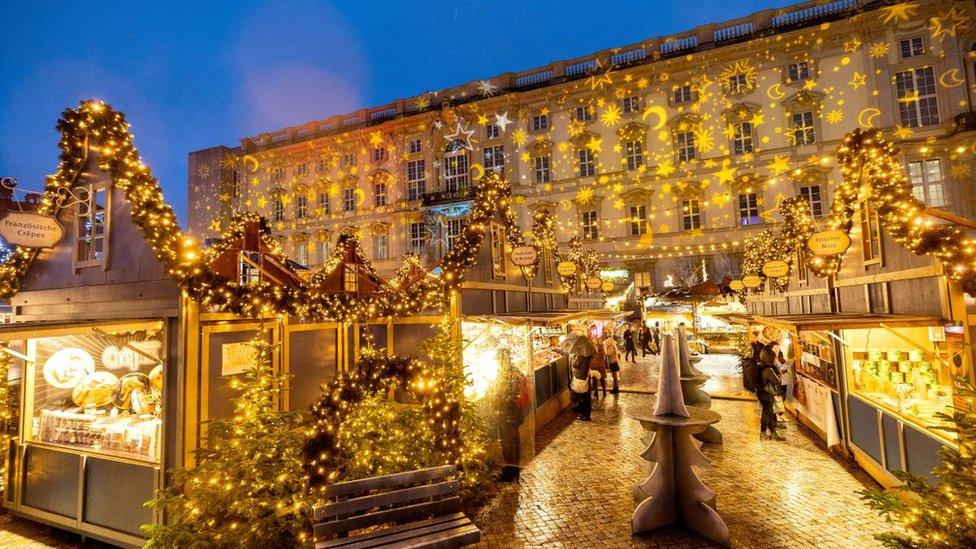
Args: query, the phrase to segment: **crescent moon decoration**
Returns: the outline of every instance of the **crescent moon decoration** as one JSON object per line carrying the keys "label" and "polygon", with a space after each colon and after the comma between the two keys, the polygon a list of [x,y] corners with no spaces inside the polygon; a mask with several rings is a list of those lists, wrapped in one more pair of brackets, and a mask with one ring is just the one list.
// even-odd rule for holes
{"label": "crescent moon decoration", "polygon": [[[941,85],[947,88],[952,88],[957,87],[966,81],[960,78],[959,77],[959,71],[956,67],[952,69],[948,70],[940,75],[939,80]],[[947,81],[947,77],[951,76],[952,79]]]}
{"label": "crescent moon decoration", "polygon": [[655,105],[656,106],[647,107],[642,114],[642,121],[646,120],[652,113],[658,116],[658,122],[652,129],[657,130],[663,127],[667,121],[668,116],[663,107]]}
{"label": "crescent moon decoration", "polygon": [[244,163],[245,167],[249,168],[250,173],[256,172],[260,166],[260,162],[252,155],[248,154],[243,156],[242,161]]}
{"label": "crescent moon decoration", "polygon": [[858,114],[858,122],[861,127],[867,129],[874,128],[874,119],[879,116],[880,116],[881,112],[878,108],[865,108]]}
{"label": "crescent moon decoration", "polygon": [[569,200],[568,199],[564,199],[560,201],[560,204],[562,211],[567,211],[571,208],[571,204]]}
{"label": "crescent moon decoration", "polygon": [[774,100],[778,100],[782,99],[786,95],[781,89],[781,83],[775,83],[767,88],[766,94],[769,98]]}
{"label": "crescent moon decoration", "polygon": [[357,200],[357,204],[364,204],[366,200],[366,196],[365,192],[361,189],[356,188],[358,189],[355,190],[355,195]]}
{"label": "crescent moon decoration", "polygon": [[473,171],[472,178],[473,181],[478,181],[483,178],[485,174],[485,170],[483,166],[479,163],[473,163],[470,168],[470,171]]}

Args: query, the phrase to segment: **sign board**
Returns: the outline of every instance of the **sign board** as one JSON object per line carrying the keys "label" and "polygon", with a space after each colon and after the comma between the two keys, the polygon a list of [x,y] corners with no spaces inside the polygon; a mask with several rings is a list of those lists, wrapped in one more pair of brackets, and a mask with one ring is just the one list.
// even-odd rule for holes
{"label": "sign board", "polygon": [[598,277],[589,277],[585,283],[587,288],[592,290],[596,290],[601,288],[603,281]]}
{"label": "sign board", "polygon": [[608,281],[603,281],[601,287],[602,291],[606,293],[611,291],[614,289],[614,285],[612,282]]}
{"label": "sign board", "polygon": [[742,278],[742,282],[743,286],[747,288],[758,288],[762,283],[762,279],[757,275],[748,275]]}
{"label": "sign board", "polygon": [[837,229],[815,232],[808,240],[807,245],[811,252],[815,254],[824,256],[841,254],[845,252],[851,244],[851,239],[844,231]]}
{"label": "sign board", "polygon": [[729,284],[729,288],[733,291],[738,292],[742,291],[745,287],[742,280],[737,279],[733,280]]}
{"label": "sign board", "polygon": [[10,212],[0,220],[0,236],[9,243],[16,246],[35,248],[51,248],[63,238],[64,232],[60,224],[52,217],[30,212]]}
{"label": "sign board", "polygon": [[559,275],[564,276],[572,276],[577,272],[577,268],[576,264],[570,261],[561,261],[557,266],[557,271]]}
{"label": "sign board", "polygon": [[240,374],[244,372],[248,369],[256,366],[256,349],[248,342],[240,342],[238,343],[226,343],[221,346],[221,376],[231,376]]}
{"label": "sign board", "polygon": [[511,255],[512,263],[516,266],[523,267],[533,265],[536,261],[538,257],[538,252],[534,246],[518,246],[512,250]]}
{"label": "sign board", "polygon": [[776,278],[787,276],[789,273],[789,265],[784,261],[778,260],[767,261],[763,266],[762,271],[767,277]]}

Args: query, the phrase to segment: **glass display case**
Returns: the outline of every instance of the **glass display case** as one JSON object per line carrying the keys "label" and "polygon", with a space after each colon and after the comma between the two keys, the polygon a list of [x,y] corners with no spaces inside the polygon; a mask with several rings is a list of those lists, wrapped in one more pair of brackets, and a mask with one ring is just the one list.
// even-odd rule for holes
{"label": "glass display case", "polygon": [[161,403],[163,388],[163,343],[161,323],[149,323],[141,325],[127,325],[118,330],[111,327],[82,329],[73,334],[27,339],[27,353],[33,363],[28,374],[30,383],[24,413],[31,418],[30,430],[25,438],[29,441],[73,448],[108,455],[158,463],[161,443]]}
{"label": "glass display case", "polygon": [[794,362],[797,374],[819,381],[834,391],[838,390],[837,362],[833,350],[833,346],[825,332],[806,332],[801,334],[799,341],[800,360]]}
{"label": "glass display case", "polygon": [[946,340],[941,326],[927,328],[901,328],[866,330],[846,330],[843,335],[849,344],[847,348],[848,382],[850,392],[919,426],[929,428],[943,424],[936,414],[952,412],[953,395],[951,366],[947,360]]}

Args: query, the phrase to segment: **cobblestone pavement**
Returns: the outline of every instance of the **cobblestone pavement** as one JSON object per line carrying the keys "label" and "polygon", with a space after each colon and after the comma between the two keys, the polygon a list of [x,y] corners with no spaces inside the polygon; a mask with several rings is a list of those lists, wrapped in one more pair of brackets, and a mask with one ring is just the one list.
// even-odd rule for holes
{"label": "cobblestone pavement", "polygon": [[[752,398],[751,394],[746,392],[742,387],[741,376],[738,370],[738,357],[734,355],[714,354],[707,354],[702,356],[702,360],[695,365],[697,369],[710,376],[709,380],[701,387],[710,394]],[[619,377],[621,388],[627,391],[644,392],[656,390],[659,365],[659,356],[649,355],[645,357],[638,357],[636,364],[628,362],[621,363],[621,371]]]}
{"label": "cobblestone pavement", "polygon": [[[622,394],[617,398],[611,397],[595,406],[592,423],[575,422],[567,411],[538,433],[536,460],[522,470],[520,481],[503,485],[476,519],[484,533],[481,547],[664,547],[684,548],[713,547],[710,542],[680,528],[667,528],[636,538],[631,537],[629,521],[633,509],[632,488],[647,475],[640,458],[642,430],[638,423],[626,417],[625,410],[650,407],[655,397],[644,394]],[[847,548],[879,547],[872,535],[888,529],[886,523],[860,501],[856,491],[875,484],[866,474],[830,456],[816,437],[791,422],[785,442],[758,440],[758,411],[754,403],[735,400],[715,400],[712,407],[724,417],[717,427],[724,433],[725,445],[702,448],[713,464],[699,472],[703,482],[717,494],[718,512],[728,524],[734,546],[764,549],[786,547]]]}
{"label": "cobblestone pavement", "polygon": [[31,549],[108,549],[112,546],[93,541],[82,541],[80,536],[58,529],[39,524],[35,522],[13,517],[7,514],[0,514],[0,548]]}

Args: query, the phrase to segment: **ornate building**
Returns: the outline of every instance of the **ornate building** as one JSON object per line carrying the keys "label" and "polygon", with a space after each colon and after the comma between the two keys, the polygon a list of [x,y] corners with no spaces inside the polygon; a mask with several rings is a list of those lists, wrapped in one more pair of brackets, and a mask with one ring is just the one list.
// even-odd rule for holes
{"label": "ornate building", "polygon": [[898,4],[860,0],[802,3],[563,61],[527,71],[504,74],[433,93],[246,138],[235,148],[218,146],[189,154],[190,229],[204,239],[216,236],[234,210],[255,210],[268,218],[292,259],[307,266],[321,265],[341,228],[359,230],[367,253],[381,272],[391,273],[403,252],[413,251],[432,260],[449,247],[464,222],[473,187],[487,170],[497,170],[516,185],[524,229],[540,207],[553,213],[560,245],[579,235],[611,267],[625,267],[638,286],[662,287],[669,279],[736,274],[743,240],[778,222],[777,206],[785,197],[805,196],[818,220],[828,213],[832,188],[841,178],[831,154],[846,133],[857,127],[881,127],[899,143],[916,195],[930,206],[967,216],[973,211],[972,185],[974,113],[974,9],[971,2],[928,0]]}

